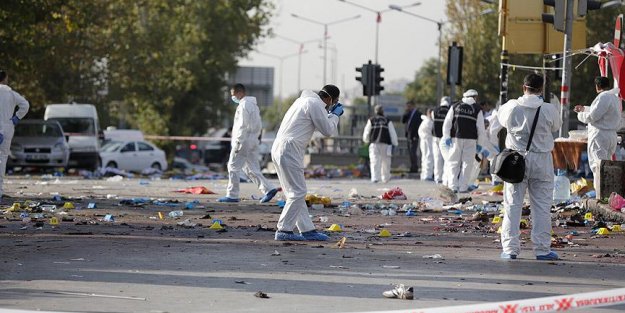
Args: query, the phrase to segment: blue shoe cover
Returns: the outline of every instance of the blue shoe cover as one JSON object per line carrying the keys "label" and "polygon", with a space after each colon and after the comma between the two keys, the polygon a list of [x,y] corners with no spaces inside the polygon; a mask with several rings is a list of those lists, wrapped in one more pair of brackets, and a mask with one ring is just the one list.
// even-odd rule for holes
{"label": "blue shoe cover", "polygon": [[274,240],[279,241],[303,241],[306,239],[301,235],[295,234],[292,232],[280,231],[276,231]]}
{"label": "blue shoe cover", "polygon": [[556,253],[552,251],[545,255],[540,255],[536,256],[536,260],[542,260],[551,261],[558,260],[560,259],[557,253]]}
{"label": "blue shoe cover", "polygon": [[240,202],[240,199],[227,197],[222,197],[217,200],[219,202],[226,202],[231,203]]}
{"label": "blue shoe cover", "polygon": [[517,257],[517,255],[513,254],[508,254],[504,252],[502,252],[500,256],[501,259],[516,259]]}
{"label": "blue shoe cover", "polygon": [[278,191],[278,190],[279,189],[275,188],[269,191],[261,198],[260,203],[265,203],[270,201],[274,198]]}
{"label": "blue shoe cover", "polygon": [[469,187],[468,185],[467,191],[470,192],[479,188],[479,186],[475,185],[470,185]]}
{"label": "blue shoe cover", "polygon": [[325,241],[329,240],[329,236],[326,235],[322,233],[315,231],[317,230],[311,230],[313,231],[303,232],[302,235],[307,241]]}

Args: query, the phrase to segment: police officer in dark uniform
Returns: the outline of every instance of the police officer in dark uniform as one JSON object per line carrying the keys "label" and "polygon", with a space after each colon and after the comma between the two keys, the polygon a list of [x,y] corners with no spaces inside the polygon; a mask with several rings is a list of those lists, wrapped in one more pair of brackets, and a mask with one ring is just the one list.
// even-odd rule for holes
{"label": "police officer in dark uniform", "polygon": [[457,192],[467,192],[468,188],[468,183],[467,178],[473,167],[478,166],[475,162],[475,155],[482,150],[481,142],[486,138],[483,114],[480,107],[476,102],[478,94],[476,90],[470,89],[464,93],[461,101],[452,105],[446,116],[443,126],[443,137],[444,143],[449,149],[449,156],[445,163],[445,167],[449,170],[448,187]]}
{"label": "police officer in dark uniform", "polygon": [[402,118],[402,122],[405,126],[405,134],[407,141],[407,146],[411,164],[409,173],[418,173],[421,160],[420,150],[419,145],[419,141],[418,130],[421,123],[421,113],[416,109],[413,101],[408,101],[406,104],[406,110]]}

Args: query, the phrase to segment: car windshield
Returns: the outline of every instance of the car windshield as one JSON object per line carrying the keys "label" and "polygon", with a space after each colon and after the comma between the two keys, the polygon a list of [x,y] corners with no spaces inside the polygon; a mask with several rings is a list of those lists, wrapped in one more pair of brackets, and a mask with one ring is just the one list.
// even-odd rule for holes
{"label": "car windshield", "polygon": [[101,151],[104,152],[114,152],[116,151],[125,144],[124,142],[114,141],[106,143],[104,146],[101,147]]}
{"label": "car windshield", "polygon": [[62,132],[58,125],[54,123],[23,123],[17,125],[15,129],[15,136],[22,137],[62,137]]}
{"label": "car windshield", "polygon": [[58,121],[61,125],[63,131],[69,135],[73,134],[86,135],[95,135],[95,127],[93,119],[89,118],[51,118],[50,120]]}

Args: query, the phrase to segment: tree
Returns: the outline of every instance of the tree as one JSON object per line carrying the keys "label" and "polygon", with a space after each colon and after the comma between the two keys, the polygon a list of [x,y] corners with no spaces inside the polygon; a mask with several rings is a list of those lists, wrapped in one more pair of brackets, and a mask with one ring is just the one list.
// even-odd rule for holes
{"label": "tree", "polygon": [[[499,83],[501,40],[497,33],[497,14],[480,15],[478,14],[490,6],[479,0],[447,0],[446,13],[449,25],[443,41],[443,47],[447,47],[454,41],[464,48],[462,87],[458,92],[471,88],[478,90],[481,98],[494,102],[499,99]],[[578,53],[572,57],[573,63],[571,94],[571,104],[589,104],[596,95],[593,91],[593,80],[599,73],[595,57],[591,58],[582,63],[587,56],[583,53]],[[599,42],[612,42],[614,21],[619,12],[619,7],[614,8],[590,11],[587,17],[587,46],[591,46]],[[418,71],[413,82],[408,86],[405,92],[406,97],[418,101],[431,101],[436,88],[428,78],[432,77],[432,68],[436,69],[431,60],[427,60]],[[530,72],[542,73],[542,70],[534,70],[522,69],[511,66],[508,71],[508,98],[515,98],[520,96],[523,77]],[[541,67],[543,62],[541,54],[529,54],[525,55],[511,54],[509,60],[510,64],[514,64]],[[551,91],[559,97],[561,77],[554,77],[553,71],[549,73]],[[489,7],[497,10],[496,3]],[[442,64],[442,70],[446,70],[446,64]],[[548,63],[548,67],[555,66]]]}
{"label": "tree", "polygon": [[414,81],[408,84],[405,90],[404,95],[407,100],[411,100],[421,104],[434,105],[438,102],[436,98],[437,70],[438,60],[435,58],[428,58],[417,72],[416,72]]}
{"label": "tree", "polygon": [[462,87],[456,94],[461,94],[464,89],[476,89],[479,93],[481,99],[497,100],[499,93],[499,74],[501,42],[497,34],[498,21],[496,14],[479,15],[486,7],[480,0],[447,0],[447,17],[450,22],[448,34],[445,38],[445,46],[449,46],[453,42],[457,42],[459,46],[463,46]]}
{"label": "tree", "polygon": [[263,125],[264,129],[271,131],[272,130],[277,130],[284,116],[284,115],[299,96],[297,95],[292,95],[284,99],[275,99],[273,105],[264,107],[262,109],[262,115]]}
{"label": "tree", "polygon": [[34,111],[43,111],[44,104],[77,101],[97,104],[104,124],[112,120],[123,120],[147,133],[186,135],[204,133],[208,123],[221,121],[226,113],[229,118],[231,110],[226,104],[225,75],[235,69],[239,58],[245,56],[252,48],[257,40],[268,33],[267,25],[273,6],[263,0],[225,0],[203,1],[181,0],[146,0],[132,1],[118,0],[96,1],[66,0],[35,0],[29,1],[5,0],[0,3],[0,19],[4,22],[0,32],[0,67],[6,67],[12,75],[12,85],[30,100]]}

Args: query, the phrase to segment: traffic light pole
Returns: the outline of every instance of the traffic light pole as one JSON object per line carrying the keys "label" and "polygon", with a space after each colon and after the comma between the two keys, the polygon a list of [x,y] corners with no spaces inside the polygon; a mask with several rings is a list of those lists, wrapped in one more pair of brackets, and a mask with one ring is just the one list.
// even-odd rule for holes
{"label": "traffic light pole", "polygon": [[561,93],[561,110],[562,126],[559,135],[561,137],[568,137],[569,125],[569,113],[570,88],[572,69],[572,58],[566,54],[571,50],[572,32],[573,28],[574,6],[574,0],[566,0],[566,15],[564,41],[563,62]]}

